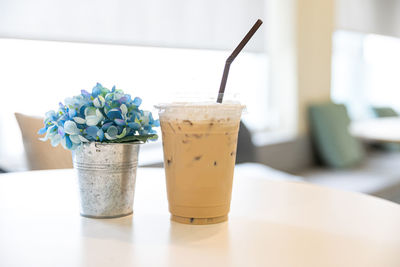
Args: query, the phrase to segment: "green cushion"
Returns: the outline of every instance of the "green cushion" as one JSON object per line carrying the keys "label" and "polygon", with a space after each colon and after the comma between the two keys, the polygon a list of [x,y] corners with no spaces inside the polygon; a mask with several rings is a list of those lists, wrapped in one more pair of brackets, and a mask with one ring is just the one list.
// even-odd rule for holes
{"label": "green cushion", "polygon": [[374,112],[377,117],[394,117],[398,116],[398,114],[393,108],[387,107],[372,107],[373,112]]}
{"label": "green cushion", "polygon": [[350,120],[345,106],[331,103],[313,105],[309,107],[309,116],[312,136],[318,153],[323,163],[330,167],[341,168],[351,167],[357,164],[363,160],[365,152],[360,142],[350,134],[348,129],[350,122]]}

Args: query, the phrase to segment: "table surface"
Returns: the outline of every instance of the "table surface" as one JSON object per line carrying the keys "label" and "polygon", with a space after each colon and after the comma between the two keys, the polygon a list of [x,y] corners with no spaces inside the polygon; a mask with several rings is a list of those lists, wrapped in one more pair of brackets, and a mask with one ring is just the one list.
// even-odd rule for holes
{"label": "table surface", "polygon": [[350,131],[352,135],[365,140],[370,141],[374,141],[396,143],[400,143],[400,117],[388,117],[386,118],[378,118],[359,121],[351,123],[350,127]]}
{"label": "table surface", "polygon": [[171,222],[168,213],[163,169],[140,168],[138,172],[133,216],[115,219],[90,219],[79,216],[77,190],[73,170],[33,171],[0,175],[0,266],[140,266],[292,266],[322,267],[339,266],[364,267],[375,266],[400,267],[400,205],[362,194],[339,191],[302,182],[280,181],[240,174],[235,176],[231,211],[229,221],[220,224],[200,226],[188,225]]}

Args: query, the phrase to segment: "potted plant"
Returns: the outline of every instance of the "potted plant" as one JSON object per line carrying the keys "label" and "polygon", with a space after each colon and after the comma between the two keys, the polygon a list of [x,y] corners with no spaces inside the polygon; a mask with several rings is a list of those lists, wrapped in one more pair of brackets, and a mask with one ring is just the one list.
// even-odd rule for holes
{"label": "potted plant", "polygon": [[138,109],[142,101],[136,96],[133,100],[130,95],[114,87],[110,90],[97,83],[90,93],[82,89],[80,95],[65,99],[65,103],[60,103],[58,111],[47,111],[44,121],[45,126],[39,130],[38,134],[45,134],[41,141],[51,140],[51,145],[56,146],[61,143],[63,147],[72,151],[74,169],[77,173],[80,195],[81,216],[99,218],[110,218],[124,216],[133,213],[133,201],[139,149],[139,145],[150,140],[156,140],[158,136],[153,128],[159,126],[159,121],[154,119],[151,112]]}

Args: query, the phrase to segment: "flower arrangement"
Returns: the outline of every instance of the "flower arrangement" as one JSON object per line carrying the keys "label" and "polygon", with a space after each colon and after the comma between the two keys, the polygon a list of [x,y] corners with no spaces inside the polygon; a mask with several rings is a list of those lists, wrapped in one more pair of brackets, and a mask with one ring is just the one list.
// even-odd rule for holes
{"label": "flower arrangement", "polygon": [[39,140],[45,141],[50,139],[52,146],[56,146],[60,143],[67,149],[74,150],[83,143],[93,142],[119,143],[140,141],[145,142],[149,140],[156,140],[158,137],[153,127],[159,127],[159,120],[154,120],[151,112],[138,109],[142,101],[139,97],[132,99],[130,95],[125,93],[121,90],[114,87],[110,90],[97,83],[90,93],[85,90],[81,90],[81,94],[73,97],[65,99],[65,104],[60,102],[58,111],[51,110],[45,114],[44,127],[37,132],[46,135]]}

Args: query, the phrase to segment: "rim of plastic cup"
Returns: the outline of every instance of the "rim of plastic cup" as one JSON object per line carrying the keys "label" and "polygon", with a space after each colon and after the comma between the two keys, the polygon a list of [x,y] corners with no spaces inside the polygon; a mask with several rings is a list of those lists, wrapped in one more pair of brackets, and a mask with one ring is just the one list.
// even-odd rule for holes
{"label": "rim of plastic cup", "polygon": [[160,103],[153,106],[157,109],[172,108],[236,108],[234,109],[239,108],[243,109],[247,106],[241,104],[238,102],[228,102],[222,103],[202,102],[173,102],[171,103]]}
{"label": "rim of plastic cup", "polygon": [[197,108],[201,107],[218,108],[224,107],[229,108],[236,108],[240,107],[245,110],[246,105],[240,103],[239,98],[240,100],[239,94],[228,94],[224,95],[224,101],[221,103],[217,103],[216,100],[217,99],[215,94],[207,93],[190,93],[188,94],[183,93],[175,94],[171,99],[161,102],[153,106],[157,109],[162,109],[174,107],[177,108]]}

